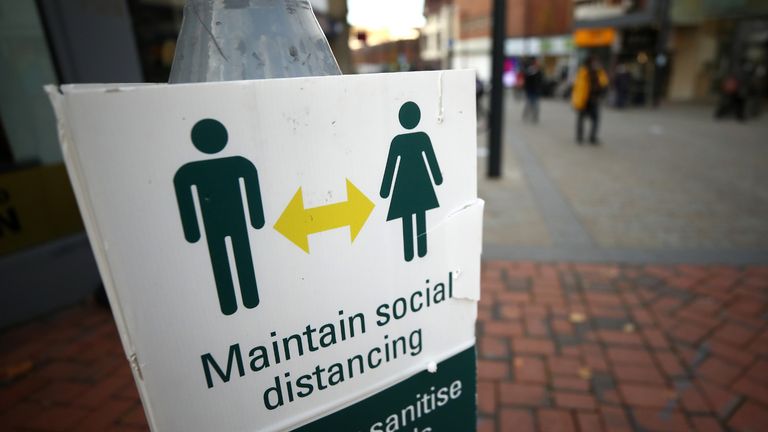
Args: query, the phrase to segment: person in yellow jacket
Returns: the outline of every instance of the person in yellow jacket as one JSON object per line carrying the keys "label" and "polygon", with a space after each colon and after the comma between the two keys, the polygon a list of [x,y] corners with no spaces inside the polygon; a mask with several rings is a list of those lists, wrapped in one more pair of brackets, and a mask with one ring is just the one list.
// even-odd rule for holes
{"label": "person in yellow jacket", "polygon": [[577,72],[572,91],[571,103],[577,112],[576,140],[579,145],[583,142],[583,127],[584,119],[588,117],[591,121],[590,135],[589,139],[592,144],[598,144],[597,132],[599,121],[599,103],[601,97],[608,85],[608,78],[605,72],[594,57],[589,56],[584,62]]}

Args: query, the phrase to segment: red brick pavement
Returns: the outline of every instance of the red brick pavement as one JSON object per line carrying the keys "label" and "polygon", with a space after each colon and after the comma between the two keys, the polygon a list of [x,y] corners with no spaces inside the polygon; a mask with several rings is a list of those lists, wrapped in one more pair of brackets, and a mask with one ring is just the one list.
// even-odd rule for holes
{"label": "red brick pavement", "polygon": [[[517,263],[497,261],[484,263],[478,325],[478,431],[754,431],[768,431],[768,267],[684,266],[637,266]],[[6,331],[0,335],[0,431],[147,431],[147,424],[110,315],[94,306],[78,306],[48,318]]]}
{"label": "red brick pavement", "polygon": [[0,336],[0,429],[4,431],[143,431],[148,429],[137,391],[110,313],[102,308],[92,305],[76,307],[6,332]]}
{"label": "red brick pavement", "polygon": [[479,354],[479,431],[498,431],[768,431],[768,267],[682,266],[635,266],[519,263],[497,261],[484,263],[477,329]]}

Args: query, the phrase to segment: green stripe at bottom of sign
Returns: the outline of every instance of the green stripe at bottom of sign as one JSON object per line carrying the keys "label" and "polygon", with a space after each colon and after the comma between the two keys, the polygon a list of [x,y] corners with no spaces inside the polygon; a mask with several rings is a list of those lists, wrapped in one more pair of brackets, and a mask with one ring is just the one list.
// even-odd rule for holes
{"label": "green stripe at bottom of sign", "polygon": [[476,429],[476,355],[474,346],[440,363],[435,373],[423,371],[364,400],[295,430],[299,432],[393,432],[397,431],[406,432],[470,432]]}

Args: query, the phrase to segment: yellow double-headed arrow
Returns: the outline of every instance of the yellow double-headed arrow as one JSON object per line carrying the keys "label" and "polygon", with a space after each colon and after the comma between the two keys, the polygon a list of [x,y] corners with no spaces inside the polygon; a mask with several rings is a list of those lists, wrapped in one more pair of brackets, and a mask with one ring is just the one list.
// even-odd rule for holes
{"label": "yellow double-headed arrow", "polygon": [[343,227],[349,226],[351,241],[355,239],[367,220],[375,205],[358,189],[347,179],[346,183],[347,191],[347,201],[306,209],[304,207],[302,192],[301,188],[299,188],[275,224],[274,228],[304,251],[309,253],[308,235]]}

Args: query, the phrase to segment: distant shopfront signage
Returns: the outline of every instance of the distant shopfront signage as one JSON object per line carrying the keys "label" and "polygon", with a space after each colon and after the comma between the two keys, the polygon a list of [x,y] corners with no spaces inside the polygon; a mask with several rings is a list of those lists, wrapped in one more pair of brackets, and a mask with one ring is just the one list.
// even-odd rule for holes
{"label": "distant shopfront signage", "polygon": [[575,30],[573,37],[574,45],[581,48],[609,46],[613,43],[616,37],[616,31],[611,28],[584,28]]}
{"label": "distant shopfront signage", "polygon": [[570,35],[562,35],[564,36],[541,37],[515,38],[508,38],[505,42],[505,56],[565,56],[571,54],[572,44],[572,39]]}

